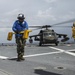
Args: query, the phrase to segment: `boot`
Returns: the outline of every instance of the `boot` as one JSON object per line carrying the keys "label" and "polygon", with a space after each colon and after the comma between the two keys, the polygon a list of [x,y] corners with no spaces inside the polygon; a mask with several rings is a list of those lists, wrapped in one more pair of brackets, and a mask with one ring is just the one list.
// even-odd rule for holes
{"label": "boot", "polygon": [[17,58],[17,61],[21,61],[21,54],[19,54]]}
{"label": "boot", "polygon": [[21,56],[21,60],[25,60],[26,59],[22,56],[24,55],[22,52]]}
{"label": "boot", "polygon": [[25,60],[25,58],[23,57],[21,57],[21,60]]}

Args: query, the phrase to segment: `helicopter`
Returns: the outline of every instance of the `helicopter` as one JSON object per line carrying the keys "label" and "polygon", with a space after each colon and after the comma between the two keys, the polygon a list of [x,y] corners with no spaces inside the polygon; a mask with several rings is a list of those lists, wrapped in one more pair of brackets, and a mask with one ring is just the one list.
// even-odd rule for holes
{"label": "helicopter", "polygon": [[[37,26],[39,30],[41,28],[40,32],[38,34],[34,35],[30,35],[29,38],[30,38],[29,41],[31,44],[32,38],[33,36],[35,41],[39,41],[39,46],[42,46],[44,44],[49,44],[54,43],[57,47],[59,42],[58,39],[59,37],[60,39],[63,35],[63,39],[61,41],[63,42],[69,40],[69,36],[68,38],[67,34],[60,34],[56,33],[53,29],[49,29],[49,27],[53,27],[50,25],[46,25],[42,26]],[[33,27],[35,26],[30,26]],[[44,28],[46,29],[43,29]]]}
{"label": "helicopter", "polygon": [[[67,34],[60,34],[56,32],[52,29],[48,29],[54,26],[57,26],[63,24],[74,22],[75,22],[75,19],[72,19],[70,20],[58,23],[52,25],[48,25],[38,26],[29,26],[32,28],[38,28],[34,30],[41,29],[38,34],[32,35],[29,36],[30,40],[29,38],[29,42],[32,43],[33,42],[33,38],[32,40],[33,36],[35,41],[39,41],[39,46],[42,46],[44,44],[50,44],[54,43],[57,47],[59,43],[58,38],[64,37],[61,39],[61,42],[65,42],[69,40],[70,39]],[[74,26],[62,26],[64,27],[68,27],[72,28]],[[60,27],[61,26],[59,26],[59,27]]]}

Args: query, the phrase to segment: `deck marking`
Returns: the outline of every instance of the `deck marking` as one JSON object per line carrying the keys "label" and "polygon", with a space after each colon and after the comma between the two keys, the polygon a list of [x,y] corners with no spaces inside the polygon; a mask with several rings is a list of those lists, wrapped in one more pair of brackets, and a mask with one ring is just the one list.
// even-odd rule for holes
{"label": "deck marking", "polygon": [[[27,55],[23,57],[30,57],[39,56],[52,54],[60,53],[62,52],[58,51],[57,52],[53,52],[43,53],[37,54]],[[0,59],[7,59],[18,58],[16,57],[10,57],[0,56]]]}
{"label": "deck marking", "polygon": [[57,50],[61,52],[64,52],[65,50],[53,47],[48,47],[56,50]]}
{"label": "deck marking", "polygon": [[75,51],[75,49],[70,49],[72,50],[67,50],[70,51]]}
{"label": "deck marking", "polygon": [[[52,54],[61,53],[60,51],[56,51],[58,52],[54,52],[42,53],[38,54],[26,55],[22,57],[32,57],[39,56]],[[9,59],[18,58],[16,57],[10,57],[12,58],[7,58]]]}
{"label": "deck marking", "polygon": [[8,57],[2,56],[0,56],[0,59],[8,59]]}
{"label": "deck marking", "polygon": [[[75,53],[69,52],[70,51],[75,51],[74,49],[66,51],[65,50],[53,47],[48,47],[55,50],[58,50],[54,52],[42,53],[38,54],[26,55],[23,57],[32,57],[39,56],[52,54],[63,53],[63,52],[70,55],[75,56]],[[7,59],[18,58],[16,57],[12,57],[0,56],[0,59]]]}
{"label": "deck marking", "polygon": [[32,57],[36,56],[47,55],[51,54],[62,53],[59,51],[55,52],[51,52],[45,53],[36,54],[30,55],[23,56],[26,57]]}
{"label": "deck marking", "polygon": [[[43,53],[37,54],[27,55],[23,57],[30,57],[39,56],[52,54],[60,53],[62,52],[58,51],[57,52],[53,52]],[[16,57],[10,57],[0,56],[0,59],[7,59],[18,58]]]}
{"label": "deck marking", "polygon": [[53,47],[48,47],[56,50],[57,50],[61,52],[63,52],[70,55],[75,56],[75,53],[69,52],[71,50],[65,51],[65,50]]}

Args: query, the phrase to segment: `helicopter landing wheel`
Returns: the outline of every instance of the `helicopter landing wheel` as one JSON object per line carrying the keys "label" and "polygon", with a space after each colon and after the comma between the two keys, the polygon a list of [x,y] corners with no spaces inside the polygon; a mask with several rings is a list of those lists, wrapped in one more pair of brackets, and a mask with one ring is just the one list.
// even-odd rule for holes
{"label": "helicopter landing wheel", "polygon": [[58,46],[58,43],[55,43],[56,46]]}
{"label": "helicopter landing wheel", "polygon": [[40,41],[39,46],[42,46],[42,43]]}

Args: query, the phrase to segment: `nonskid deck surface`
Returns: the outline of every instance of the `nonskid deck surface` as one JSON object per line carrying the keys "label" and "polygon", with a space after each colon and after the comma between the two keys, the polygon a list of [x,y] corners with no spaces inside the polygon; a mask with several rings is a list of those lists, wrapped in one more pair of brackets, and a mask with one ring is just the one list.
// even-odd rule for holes
{"label": "nonskid deck surface", "polygon": [[16,61],[17,57],[17,55],[16,46],[0,46],[0,75],[3,75],[1,74],[6,75],[75,75],[75,44],[64,44],[62,45],[55,46],[53,45],[45,45],[40,47],[36,45],[27,45],[25,48],[25,57],[24,55],[25,60],[20,62]]}

